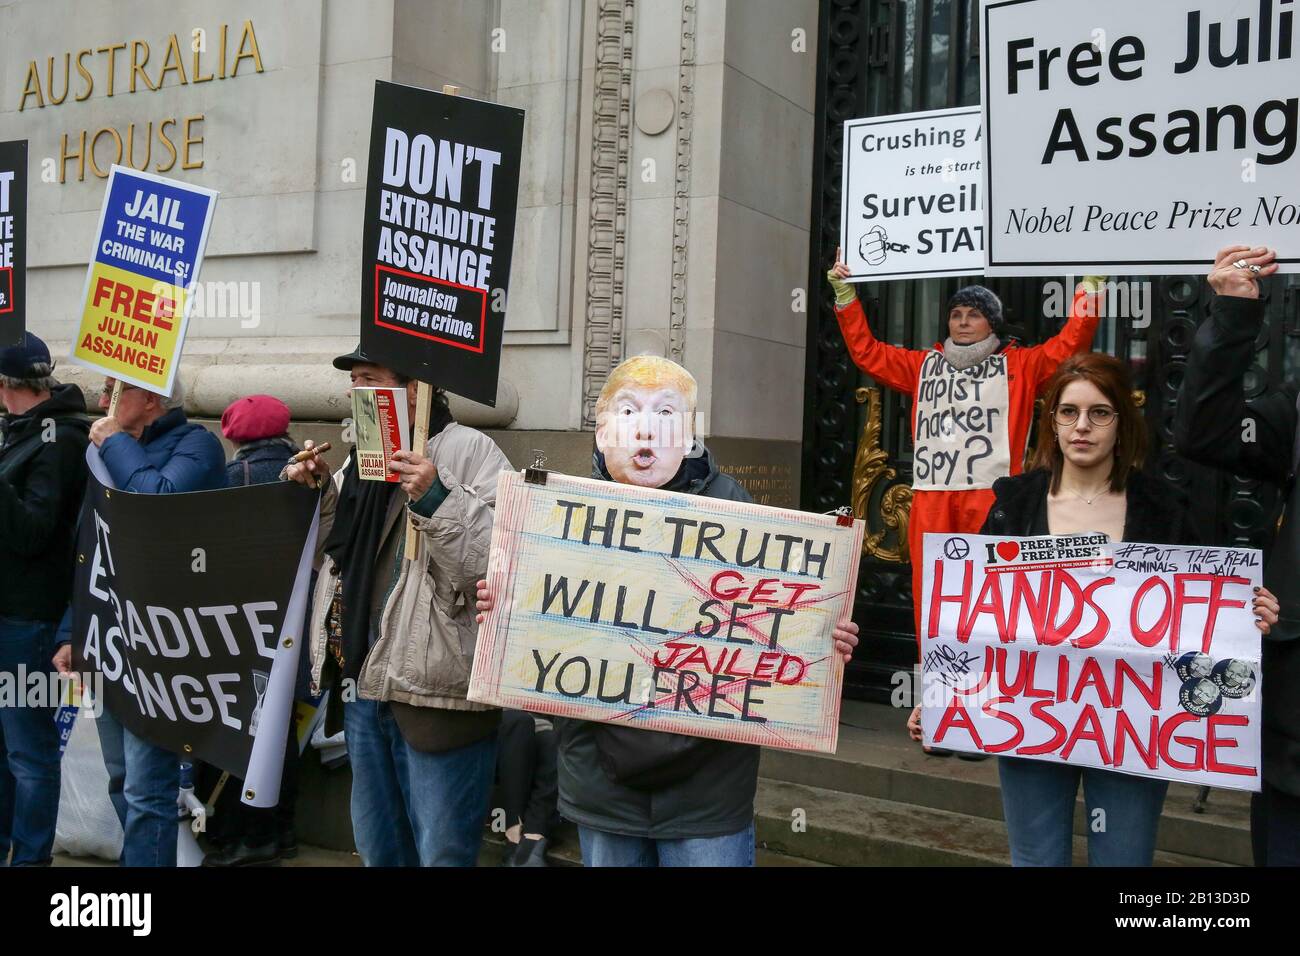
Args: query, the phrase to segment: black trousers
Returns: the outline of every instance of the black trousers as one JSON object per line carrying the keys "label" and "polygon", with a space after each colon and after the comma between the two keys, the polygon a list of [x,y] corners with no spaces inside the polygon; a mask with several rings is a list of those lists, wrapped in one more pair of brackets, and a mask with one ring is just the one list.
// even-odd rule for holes
{"label": "black trousers", "polygon": [[[275,806],[262,808],[249,806],[241,802],[244,781],[233,776],[228,779],[216,803],[207,831],[208,839],[222,844],[241,840],[253,847],[260,847],[276,840],[280,833],[293,829],[295,808],[298,792],[300,756],[298,746],[295,721],[291,720],[287,735],[279,799]],[[219,769],[205,765],[196,778],[196,792],[201,799],[207,801],[222,773]]]}
{"label": "black trousers", "polygon": [[1300,867],[1300,798],[1264,783],[1261,792],[1252,795],[1251,810],[1251,830],[1254,861],[1256,866],[1279,867]]}
{"label": "black trousers", "polygon": [[548,838],[558,821],[557,739],[553,729],[537,730],[532,714],[515,710],[505,710],[499,732],[498,743],[497,772],[508,827],[521,824],[524,833],[536,833]]}

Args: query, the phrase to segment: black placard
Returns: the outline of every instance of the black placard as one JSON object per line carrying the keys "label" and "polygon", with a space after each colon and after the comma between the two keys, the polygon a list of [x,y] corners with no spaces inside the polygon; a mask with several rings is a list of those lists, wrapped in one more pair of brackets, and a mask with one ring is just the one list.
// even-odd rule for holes
{"label": "black placard", "polygon": [[91,475],[81,513],[73,606],[73,664],[76,671],[98,675],[106,708],[126,729],[155,745],[202,760],[243,779],[246,775],[275,651],[282,635],[302,636],[304,621],[286,621],[316,505],[316,495],[290,482],[279,482],[219,491],[163,495],[133,494],[105,488]]}
{"label": "black placard", "polygon": [[524,111],[511,107],[377,80],[373,110],[364,224],[360,336],[363,351],[380,365],[480,402],[495,406],[518,194]]}
{"label": "black placard", "polygon": [[25,329],[26,294],[25,275],[27,259],[27,165],[28,143],[24,140],[0,143],[0,347],[14,345],[22,340]]}

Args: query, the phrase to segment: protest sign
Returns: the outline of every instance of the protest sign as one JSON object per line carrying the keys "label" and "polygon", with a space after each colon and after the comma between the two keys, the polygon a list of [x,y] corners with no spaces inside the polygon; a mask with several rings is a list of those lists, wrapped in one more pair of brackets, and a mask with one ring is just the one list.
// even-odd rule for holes
{"label": "protest sign", "polygon": [[1110,274],[1205,274],[1219,247],[1235,243],[1276,248],[1284,272],[1300,271],[1300,255],[1294,239],[1300,219],[1300,161],[1297,157],[1298,116],[1295,78],[1300,70],[1291,0],[1238,0],[1208,4],[1201,0],[1135,3],[1130,0],[1003,0],[983,4],[982,80],[987,150],[986,240],[990,275],[1054,275],[1092,270]]}
{"label": "protest sign", "polygon": [[25,330],[26,298],[27,229],[27,140],[0,143],[0,349],[21,342]]}
{"label": "protest sign", "polygon": [[847,281],[930,278],[979,274],[984,268],[982,191],[983,187],[983,157],[982,118],[979,106],[850,120],[844,124],[841,233],[843,260],[852,272]]}
{"label": "protest sign", "polygon": [[192,302],[190,291],[198,275],[218,193],[116,165],[110,171],[83,297],[83,310],[71,361],[119,380],[166,396],[171,392],[178,367]]}
{"label": "protest sign", "polygon": [[947,362],[942,352],[929,350],[922,361],[914,409],[913,489],[920,490],[966,490],[991,487],[995,479],[1009,473],[1011,458],[1007,410],[1009,403],[1009,380],[1006,354],[994,354],[971,368],[958,369]]}
{"label": "protest sign", "polygon": [[92,473],[81,513],[73,606],[73,669],[100,675],[89,684],[103,688],[103,704],[124,727],[152,744],[207,762],[245,780],[245,802],[264,807],[276,804],[305,617],[316,532],[316,496],[287,481],[211,492],[165,495],[132,494],[105,487]]}
{"label": "protest sign", "polygon": [[922,622],[922,727],[926,744],[962,751],[1030,758],[1205,785],[1256,791],[1260,789],[1261,639],[1252,610],[1253,588],[1261,584],[1262,562],[1259,550],[1109,542],[1104,534],[1032,538],[925,534]]}
{"label": "protest sign", "polygon": [[480,402],[495,405],[519,185],[524,112],[515,108],[376,80],[371,132],[362,252],[361,349],[381,365]]}
{"label": "protest sign", "polygon": [[501,473],[487,577],[496,601],[480,629],[469,693],[471,699],[524,710],[757,745],[827,752],[835,751],[843,664],[833,645],[832,629],[850,619],[863,533],[860,521],[553,474],[542,484],[527,482],[519,473]]}

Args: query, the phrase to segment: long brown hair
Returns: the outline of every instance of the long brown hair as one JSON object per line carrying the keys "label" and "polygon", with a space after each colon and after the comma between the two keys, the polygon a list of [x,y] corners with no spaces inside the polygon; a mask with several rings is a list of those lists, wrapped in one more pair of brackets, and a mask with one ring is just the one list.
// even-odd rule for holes
{"label": "long brown hair", "polygon": [[1132,471],[1141,468],[1146,456],[1148,438],[1146,425],[1134,399],[1130,371],[1126,362],[1104,353],[1092,352],[1071,356],[1062,363],[1047,384],[1043,408],[1039,419],[1038,442],[1032,462],[1032,468],[1043,468],[1051,472],[1051,494],[1059,491],[1064,459],[1054,428],[1054,415],[1064,389],[1074,381],[1085,380],[1102,392],[1118,413],[1115,454],[1109,478],[1111,492],[1122,492]]}

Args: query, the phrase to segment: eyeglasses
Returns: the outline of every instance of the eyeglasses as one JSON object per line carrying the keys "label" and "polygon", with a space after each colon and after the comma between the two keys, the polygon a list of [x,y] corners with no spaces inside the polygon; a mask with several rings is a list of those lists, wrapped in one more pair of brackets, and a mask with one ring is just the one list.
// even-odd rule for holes
{"label": "eyeglasses", "polygon": [[[114,386],[106,385],[101,389],[99,394],[103,397],[111,397],[114,390]],[[122,387],[123,392],[130,390],[136,390],[140,387],[124,383],[123,382]]]}
{"label": "eyeglasses", "polygon": [[[1086,413],[1088,421],[1095,427],[1107,427],[1113,424],[1119,416],[1115,409],[1104,405],[1090,407]],[[1078,420],[1081,412],[1077,407],[1070,405],[1064,405],[1055,407],[1053,414],[1054,421],[1059,425],[1066,426],[1073,426]]]}

